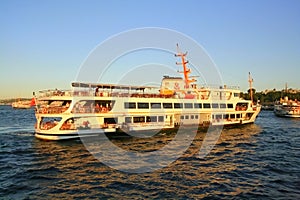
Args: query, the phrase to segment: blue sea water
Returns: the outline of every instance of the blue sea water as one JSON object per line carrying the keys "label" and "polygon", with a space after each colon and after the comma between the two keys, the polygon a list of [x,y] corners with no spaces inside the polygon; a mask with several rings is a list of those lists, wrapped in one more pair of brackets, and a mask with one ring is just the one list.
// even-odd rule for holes
{"label": "blue sea water", "polygon": [[[0,199],[108,199],[193,199],[300,199],[300,119],[277,118],[271,111],[262,111],[259,115],[255,124],[234,128],[224,129],[217,143],[209,154],[203,158],[199,158],[198,151],[205,134],[199,131],[190,147],[179,159],[165,167],[155,171],[146,173],[125,173],[107,166],[93,156],[85,147],[80,140],[59,142],[51,141],[42,141],[34,138],[34,128],[35,119],[33,110],[15,110],[8,106],[0,106]],[[137,148],[141,151],[158,148],[172,140],[172,135],[163,135],[147,142],[140,140],[131,140],[120,138],[114,139],[115,143],[126,149],[130,141],[131,148]]]}

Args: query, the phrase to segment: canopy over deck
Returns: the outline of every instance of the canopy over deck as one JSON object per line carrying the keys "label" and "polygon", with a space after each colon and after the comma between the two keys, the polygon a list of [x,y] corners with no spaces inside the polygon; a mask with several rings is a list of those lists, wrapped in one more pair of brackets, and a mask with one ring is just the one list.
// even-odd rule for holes
{"label": "canopy over deck", "polygon": [[147,86],[135,86],[127,85],[109,84],[105,84],[91,83],[87,83],[73,82],[72,85],[72,87],[90,88],[108,89],[116,89],[133,90],[139,90],[152,89],[156,89],[159,87]]}

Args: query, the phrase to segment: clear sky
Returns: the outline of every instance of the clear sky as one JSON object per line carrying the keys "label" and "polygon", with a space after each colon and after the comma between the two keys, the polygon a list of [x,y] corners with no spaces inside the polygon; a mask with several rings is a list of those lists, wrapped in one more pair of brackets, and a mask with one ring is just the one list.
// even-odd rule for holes
{"label": "clear sky", "polygon": [[217,65],[225,83],[229,85],[239,85],[242,91],[248,90],[248,72],[251,71],[254,81],[254,87],[259,91],[267,89],[282,89],[287,81],[289,87],[300,89],[300,0],[294,0],[178,0],[153,0],[149,1],[137,0],[114,0],[108,1],[94,0],[62,0],[41,1],[35,0],[1,0],[0,5],[0,67],[0,98],[21,97],[30,97],[34,91],[52,88],[70,89],[70,84],[76,77],[80,66],[94,48],[99,44],[111,36],[130,29],[146,27],[159,27],[171,29],[181,32],[189,36],[201,44]]}

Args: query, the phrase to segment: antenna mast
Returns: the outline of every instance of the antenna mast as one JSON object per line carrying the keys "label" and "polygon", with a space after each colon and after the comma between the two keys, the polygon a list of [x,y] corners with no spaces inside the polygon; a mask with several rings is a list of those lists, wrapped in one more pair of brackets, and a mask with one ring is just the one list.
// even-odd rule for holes
{"label": "antenna mast", "polygon": [[185,88],[189,88],[189,84],[196,81],[195,79],[189,79],[189,75],[191,72],[191,70],[185,65],[189,62],[185,60],[185,58],[187,54],[187,51],[186,53],[182,53],[180,49],[178,43],[177,45],[177,54],[174,55],[177,57],[181,57],[181,63],[176,62],[177,65],[182,65],[183,67],[183,71],[179,71],[179,72],[184,74],[185,86]]}
{"label": "antenna mast", "polygon": [[252,79],[251,75],[249,71],[249,76],[248,80],[250,89],[250,95],[251,101],[253,104],[253,92],[252,88],[253,78]]}

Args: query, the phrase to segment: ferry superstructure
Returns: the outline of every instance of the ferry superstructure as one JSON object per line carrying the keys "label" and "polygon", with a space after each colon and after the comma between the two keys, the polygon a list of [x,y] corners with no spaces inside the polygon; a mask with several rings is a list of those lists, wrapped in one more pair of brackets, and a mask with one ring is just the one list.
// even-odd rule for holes
{"label": "ferry superstructure", "polygon": [[196,80],[190,79],[189,74],[191,71],[186,65],[185,54],[179,53],[177,56],[181,57],[184,77],[174,77],[164,76],[160,87],[122,85],[114,84],[83,83],[77,82],[72,83],[73,90],[67,91],[53,90],[41,91],[36,101],[40,103],[36,107],[35,113],[37,121],[35,128],[35,136],[40,139],[47,140],[54,140],[73,139],[81,137],[88,137],[100,134],[107,134],[115,132],[134,132],[154,130],[176,129],[180,126],[199,125],[200,127],[237,125],[253,123],[261,109],[260,105],[255,105],[252,100],[245,100],[240,97],[240,91],[238,87],[233,87],[223,86],[215,87],[199,86],[195,84]]}

